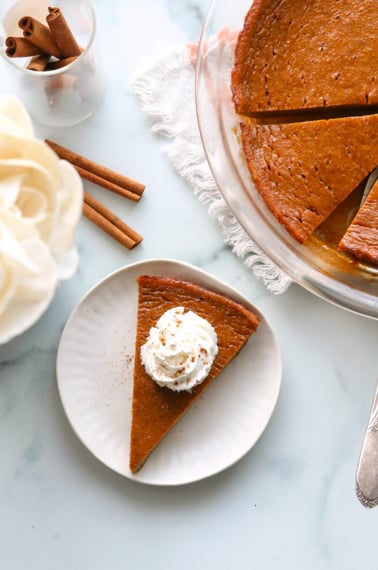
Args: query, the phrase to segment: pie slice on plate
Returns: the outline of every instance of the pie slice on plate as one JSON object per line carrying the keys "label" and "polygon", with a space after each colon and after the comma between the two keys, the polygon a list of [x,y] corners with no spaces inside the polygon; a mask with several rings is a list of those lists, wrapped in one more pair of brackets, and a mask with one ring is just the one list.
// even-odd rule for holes
{"label": "pie slice on plate", "polygon": [[[196,284],[165,276],[153,276],[143,275],[138,278],[138,310],[135,354],[130,451],[130,469],[132,473],[138,472],[159,443],[204,391],[238,353],[258,327],[259,318],[241,304],[227,297],[204,288]],[[216,331],[218,346],[218,352],[206,378],[190,391],[175,391],[157,384],[147,373],[141,358],[141,349],[149,337],[150,331],[166,311],[182,306],[185,311],[191,311],[209,322]]]}

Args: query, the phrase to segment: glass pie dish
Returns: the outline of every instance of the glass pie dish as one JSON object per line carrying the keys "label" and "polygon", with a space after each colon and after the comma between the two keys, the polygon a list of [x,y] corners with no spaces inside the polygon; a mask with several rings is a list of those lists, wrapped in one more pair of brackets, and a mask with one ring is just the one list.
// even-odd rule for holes
{"label": "glass pie dish", "polygon": [[274,263],[294,281],[316,295],[343,308],[378,320],[378,266],[362,263],[339,251],[331,236],[332,232],[326,226],[312,236],[303,244],[296,241],[277,221],[267,207],[254,186],[244,160],[238,137],[238,118],[235,112],[231,95],[231,72],[234,61],[234,49],[238,33],[242,29],[245,16],[251,4],[251,0],[241,0],[231,3],[227,0],[214,0],[210,7],[200,39],[196,72],[196,105],[199,128],[204,148],[211,170],[222,195],[240,224],[248,235]]}

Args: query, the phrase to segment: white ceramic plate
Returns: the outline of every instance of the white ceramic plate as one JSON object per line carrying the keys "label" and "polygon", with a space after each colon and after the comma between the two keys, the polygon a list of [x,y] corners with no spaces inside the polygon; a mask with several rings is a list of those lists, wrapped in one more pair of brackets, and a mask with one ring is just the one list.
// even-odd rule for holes
{"label": "white ceramic plate", "polygon": [[[84,445],[103,463],[120,474],[143,483],[159,485],[175,485],[193,482],[212,475],[232,465],[249,451],[265,429],[276,403],[281,383],[281,360],[279,348],[273,331],[260,311],[234,289],[196,268],[184,263],[165,259],[145,261],[128,266],[110,275],[92,288],[72,313],[64,329],[59,346],[57,360],[58,387],[66,414],[75,432]],[[142,274],[167,275],[193,281],[230,296],[243,303],[261,317],[259,328],[239,354],[159,445],[140,472],[134,475],[129,471],[129,444],[131,417],[132,381],[137,305],[137,277]]]}

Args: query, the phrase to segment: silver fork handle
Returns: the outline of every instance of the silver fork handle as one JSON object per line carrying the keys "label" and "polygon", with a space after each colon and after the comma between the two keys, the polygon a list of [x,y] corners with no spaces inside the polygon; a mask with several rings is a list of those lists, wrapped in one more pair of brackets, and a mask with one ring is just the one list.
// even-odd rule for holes
{"label": "silver fork handle", "polygon": [[356,475],[356,494],[362,505],[368,508],[372,508],[378,505],[378,384],[376,391],[363,443]]}

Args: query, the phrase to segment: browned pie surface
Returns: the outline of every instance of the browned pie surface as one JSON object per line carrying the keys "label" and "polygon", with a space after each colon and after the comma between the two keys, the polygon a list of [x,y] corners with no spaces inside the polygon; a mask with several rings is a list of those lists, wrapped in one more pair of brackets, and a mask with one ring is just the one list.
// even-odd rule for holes
{"label": "browned pie surface", "polygon": [[330,214],[378,164],[378,115],[365,116],[276,124],[256,124],[252,121],[241,123],[242,145],[248,168],[257,189],[276,218],[297,241],[304,242],[321,222],[325,220]]}
{"label": "browned pie surface", "polygon": [[[257,328],[259,320],[257,316],[235,301],[191,283],[164,276],[139,276],[138,281],[139,293],[137,331],[136,335],[130,454],[130,470],[135,473],[141,468],[149,455],[161,440],[205,389],[211,383],[238,352]],[[151,327],[155,326],[157,321],[164,312],[179,305],[195,312],[210,322],[215,329],[218,337],[218,354],[206,380],[190,392],[177,392],[158,386],[146,373],[140,358],[140,348],[146,341]]]}
{"label": "browned pie surface", "polygon": [[374,0],[255,0],[245,18],[244,27],[239,36],[235,54],[235,65],[232,75],[232,89],[236,109],[239,114],[254,114],[269,111],[275,111],[374,104],[378,103],[378,82],[376,58],[378,51],[378,2]]}
{"label": "browned pie surface", "polygon": [[378,264],[378,180],[371,190],[368,196],[360,209],[356,215],[339,245],[340,249],[349,253],[362,260]]}

